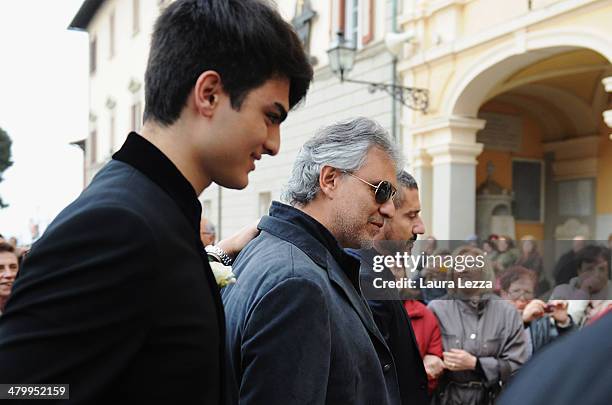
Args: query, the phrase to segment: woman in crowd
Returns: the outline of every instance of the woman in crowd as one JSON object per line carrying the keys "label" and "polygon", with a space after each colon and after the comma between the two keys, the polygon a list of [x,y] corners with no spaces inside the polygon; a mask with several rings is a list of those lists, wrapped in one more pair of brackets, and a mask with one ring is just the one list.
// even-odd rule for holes
{"label": "woman in crowd", "polygon": [[[438,266],[438,264],[442,264],[452,255],[450,251],[446,249],[439,249],[432,255],[438,257],[437,263],[431,263],[432,265],[425,268],[420,272],[420,277],[423,278],[425,284],[430,283],[445,282],[448,278],[449,270],[444,266]],[[421,300],[426,304],[447,294],[447,291],[445,287],[432,287],[430,288],[424,288],[420,290],[421,294]]]}
{"label": "woman in crowd", "polygon": [[496,242],[496,238],[490,238],[482,242],[482,248],[487,257],[490,262],[494,262],[496,259],[499,253],[497,249]]}
{"label": "woman in crowd", "polygon": [[520,247],[520,255],[516,263],[518,265],[533,271],[538,275],[542,274],[543,268],[543,260],[538,250],[536,241],[534,237],[530,235],[527,235],[521,238]]}
{"label": "woman in crowd", "polygon": [[575,326],[567,310],[568,305],[567,301],[555,300],[546,303],[538,299],[534,299],[537,276],[535,272],[522,266],[512,266],[501,275],[501,296],[513,304],[521,315],[525,329],[529,354],[531,355],[558,337],[574,330]]}
{"label": "woman in crowd", "polygon": [[[491,404],[505,382],[518,370],[528,357],[521,317],[512,305],[493,294],[490,288],[466,288],[466,281],[493,281],[493,274],[491,265],[481,249],[470,246],[458,248],[454,253],[455,266],[451,271],[450,278],[455,284],[447,296],[431,302],[429,306],[438,319],[443,339],[445,371],[435,396],[434,403],[443,404],[465,404],[476,405]],[[459,269],[457,265],[460,260],[464,262],[469,255],[484,265]],[[463,283],[464,288],[459,288],[459,277]]]}
{"label": "woman in crowd", "polygon": [[443,371],[444,367],[442,359],[443,351],[440,329],[435,315],[424,304],[417,300],[411,299],[404,301],[404,307],[410,320],[412,326],[419,350],[428,378],[428,386],[429,394],[432,394],[437,385],[437,379]]}
{"label": "woman in crowd", "polygon": [[540,254],[536,240],[532,235],[527,235],[521,238],[520,247],[520,255],[515,264],[531,270],[535,272],[537,277],[536,294],[539,294],[550,289],[550,283],[546,280],[543,269],[544,269],[542,255]]}
{"label": "woman in crowd", "polygon": [[505,270],[516,263],[517,259],[518,261],[519,254],[517,250],[514,246],[513,239],[509,236],[503,235],[498,238],[497,243],[497,248],[499,253],[495,260],[493,264],[494,266],[495,274],[499,275]]}

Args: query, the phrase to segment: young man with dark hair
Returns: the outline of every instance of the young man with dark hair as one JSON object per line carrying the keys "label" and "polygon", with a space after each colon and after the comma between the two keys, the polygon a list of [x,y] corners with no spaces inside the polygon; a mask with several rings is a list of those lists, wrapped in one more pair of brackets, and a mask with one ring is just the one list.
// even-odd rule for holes
{"label": "young man with dark hair", "polygon": [[139,403],[214,404],[223,403],[225,326],[221,297],[198,234],[202,207],[196,197],[211,183],[240,190],[247,185],[249,173],[263,154],[276,155],[279,149],[279,127],[289,111],[304,97],[312,77],[312,69],[296,34],[277,12],[259,0],[178,0],[170,4],[156,21],[145,77],[145,118],[141,135],[131,132],[124,144],[81,195],[55,219],[41,239],[33,246],[0,323],[0,381],[19,383],[70,383],[70,403],[130,404]]}

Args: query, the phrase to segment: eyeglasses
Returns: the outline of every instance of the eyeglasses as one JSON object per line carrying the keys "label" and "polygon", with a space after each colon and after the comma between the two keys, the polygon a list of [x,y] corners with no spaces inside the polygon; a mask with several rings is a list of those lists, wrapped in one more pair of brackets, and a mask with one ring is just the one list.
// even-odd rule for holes
{"label": "eyeglasses", "polygon": [[508,291],[508,295],[512,300],[517,300],[522,298],[526,300],[530,300],[534,298],[534,294],[533,291],[526,290],[520,289],[511,289]]}
{"label": "eyeglasses", "polygon": [[375,197],[375,201],[379,204],[383,204],[395,196],[397,191],[393,185],[389,181],[384,180],[378,183],[378,185],[374,185],[359,177],[343,169],[342,172],[351,176],[374,188]]}

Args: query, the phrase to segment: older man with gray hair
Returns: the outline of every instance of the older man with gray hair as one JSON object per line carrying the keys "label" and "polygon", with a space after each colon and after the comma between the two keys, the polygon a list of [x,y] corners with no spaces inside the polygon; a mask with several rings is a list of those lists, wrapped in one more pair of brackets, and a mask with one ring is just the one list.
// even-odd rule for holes
{"label": "older man with gray hair", "polygon": [[216,232],[215,227],[210,220],[202,216],[200,223],[200,238],[204,246],[214,245],[216,238]]}
{"label": "older man with gray hair", "polygon": [[325,127],[303,146],[297,157],[283,197],[290,205],[273,202],[269,214],[258,225],[262,233],[244,248],[233,267],[238,281],[222,291],[226,314],[230,400],[235,404],[396,404],[400,402],[396,370],[393,358],[359,290],[359,261],[345,253],[343,248],[370,246],[374,237],[395,211],[392,199],[396,191],[396,179],[400,165],[398,151],[383,128],[367,118],[356,118]]}

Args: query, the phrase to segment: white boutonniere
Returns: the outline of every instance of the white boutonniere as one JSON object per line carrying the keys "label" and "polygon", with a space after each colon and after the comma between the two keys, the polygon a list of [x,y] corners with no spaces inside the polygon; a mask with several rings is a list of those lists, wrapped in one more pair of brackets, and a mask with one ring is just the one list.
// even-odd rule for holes
{"label": "white boutonniere", "polygon": [[237,282],[231,266],[226,266],[221,263],[214,261],[209,262],[209,263],[215,277],[216,282],[219,287],[222,288],[228,285]]}

